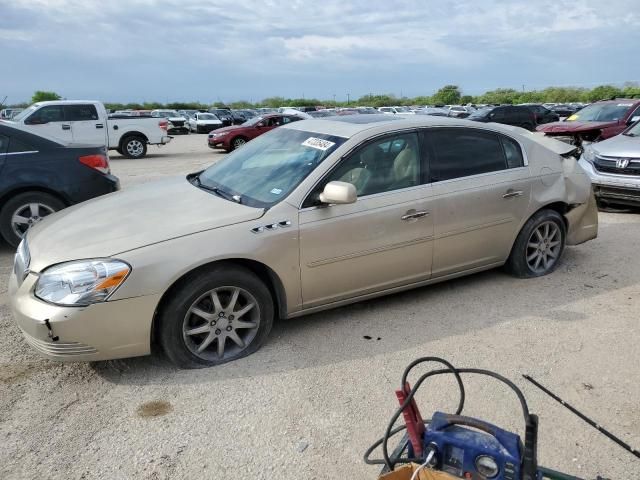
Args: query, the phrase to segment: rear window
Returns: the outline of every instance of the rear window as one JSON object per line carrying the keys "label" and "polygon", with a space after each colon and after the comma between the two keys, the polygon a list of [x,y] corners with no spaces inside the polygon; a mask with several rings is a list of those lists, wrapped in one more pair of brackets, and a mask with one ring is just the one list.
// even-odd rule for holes
{"label": "rear window", "polygon": [[67,105],[64,107],[65,113],[65,119],[68,121],[89,121],[98,120],[98,114],[95,106],[91,104],[83,104],[81,105]]}

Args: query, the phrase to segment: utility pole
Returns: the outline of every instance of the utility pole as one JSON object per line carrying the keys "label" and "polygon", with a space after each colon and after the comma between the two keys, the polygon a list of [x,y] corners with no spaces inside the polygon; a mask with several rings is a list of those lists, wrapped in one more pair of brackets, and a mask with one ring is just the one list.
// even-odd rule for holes
{"label": "utility pole", "polygon": [[347,105],[351,104],[350,103],[350,95],[351,94],[347,93]]}
{"label": "utility pole", "polygon": [[335,108],[336,105],[336,95],[334,92],[333,97],[333,104]]}
{"label": "utility pole", "polygon": [[522,88],[522,89],[523,94],[525,90],[525,86],[523,83]]}

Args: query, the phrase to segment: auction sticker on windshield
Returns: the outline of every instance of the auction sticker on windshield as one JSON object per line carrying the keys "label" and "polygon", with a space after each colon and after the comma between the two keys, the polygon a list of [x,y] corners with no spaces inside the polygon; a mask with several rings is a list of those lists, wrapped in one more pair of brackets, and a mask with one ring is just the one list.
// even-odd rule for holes
{"label": "auction sticker on windshield", "polygon": [[326,151],[336,144],[330,141],[318,138],[313,137],[309,137],[308,139],[304,141],[301,145],[313,148],[324,151]]}

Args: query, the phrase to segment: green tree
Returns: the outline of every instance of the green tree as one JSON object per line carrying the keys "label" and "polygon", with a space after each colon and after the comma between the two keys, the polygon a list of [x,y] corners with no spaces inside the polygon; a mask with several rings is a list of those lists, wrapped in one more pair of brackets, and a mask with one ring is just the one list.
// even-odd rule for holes
{"label": "green tree", "polygon": [[596,87],[590,91],[588,96],[589,100],[593,101],[604,100],[623,96],[623,92],[619,88],[609,85],[602,85],[597,87]]}
{"label": "green tree", "polygon": [[439,90],[432,96],[433,103],[440,104],[455,104],[459,103],[461,96],[461,92],[458,86],[454,85],[446,85]]}
{"label": "green tree", "polygon": [[59,100],[63,97],[54,92],[44,91],[35,91],[32,97],[32,103],[35,103],[45,101],[52,101]]}

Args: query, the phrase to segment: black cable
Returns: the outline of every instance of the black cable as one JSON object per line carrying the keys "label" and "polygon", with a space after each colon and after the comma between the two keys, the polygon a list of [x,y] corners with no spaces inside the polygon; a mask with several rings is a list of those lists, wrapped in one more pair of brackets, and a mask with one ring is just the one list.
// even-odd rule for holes
{"label": "black cable", "polygon": [[[366,464],[384,464],[391,472],[396,463],[407,463],[422,460],[417,458],[390,458],[388,452],[388,439],[407,427],[402,425],[393,429],[393,426],[402,412],[409,404],[424,381],[431,376],[445,374],[454,374],[458,382],[460,393],[460,399],[456,415],[460,414],[464,406],[465,397],[464,386],[459,373],[486,375],[502,382],[513,390],[520,402],[527,428],[532,422],[527,403],[522,391],[510,380],[494,372],[481,369],[470,368],[458,369],[446,360],[436,357],[423,357],[412,362],[403,372],[401,389],[404,389],[408,375],[413,368],[420,363],[430,361],[444,364],[448,369],[433,370],[421,376],[407,395],[406,399],[393,415],[382,438],[375,442],[365,453],[364,460]],[[382,444],[383,460],[372,460],[368,458],[372,451]]]}

